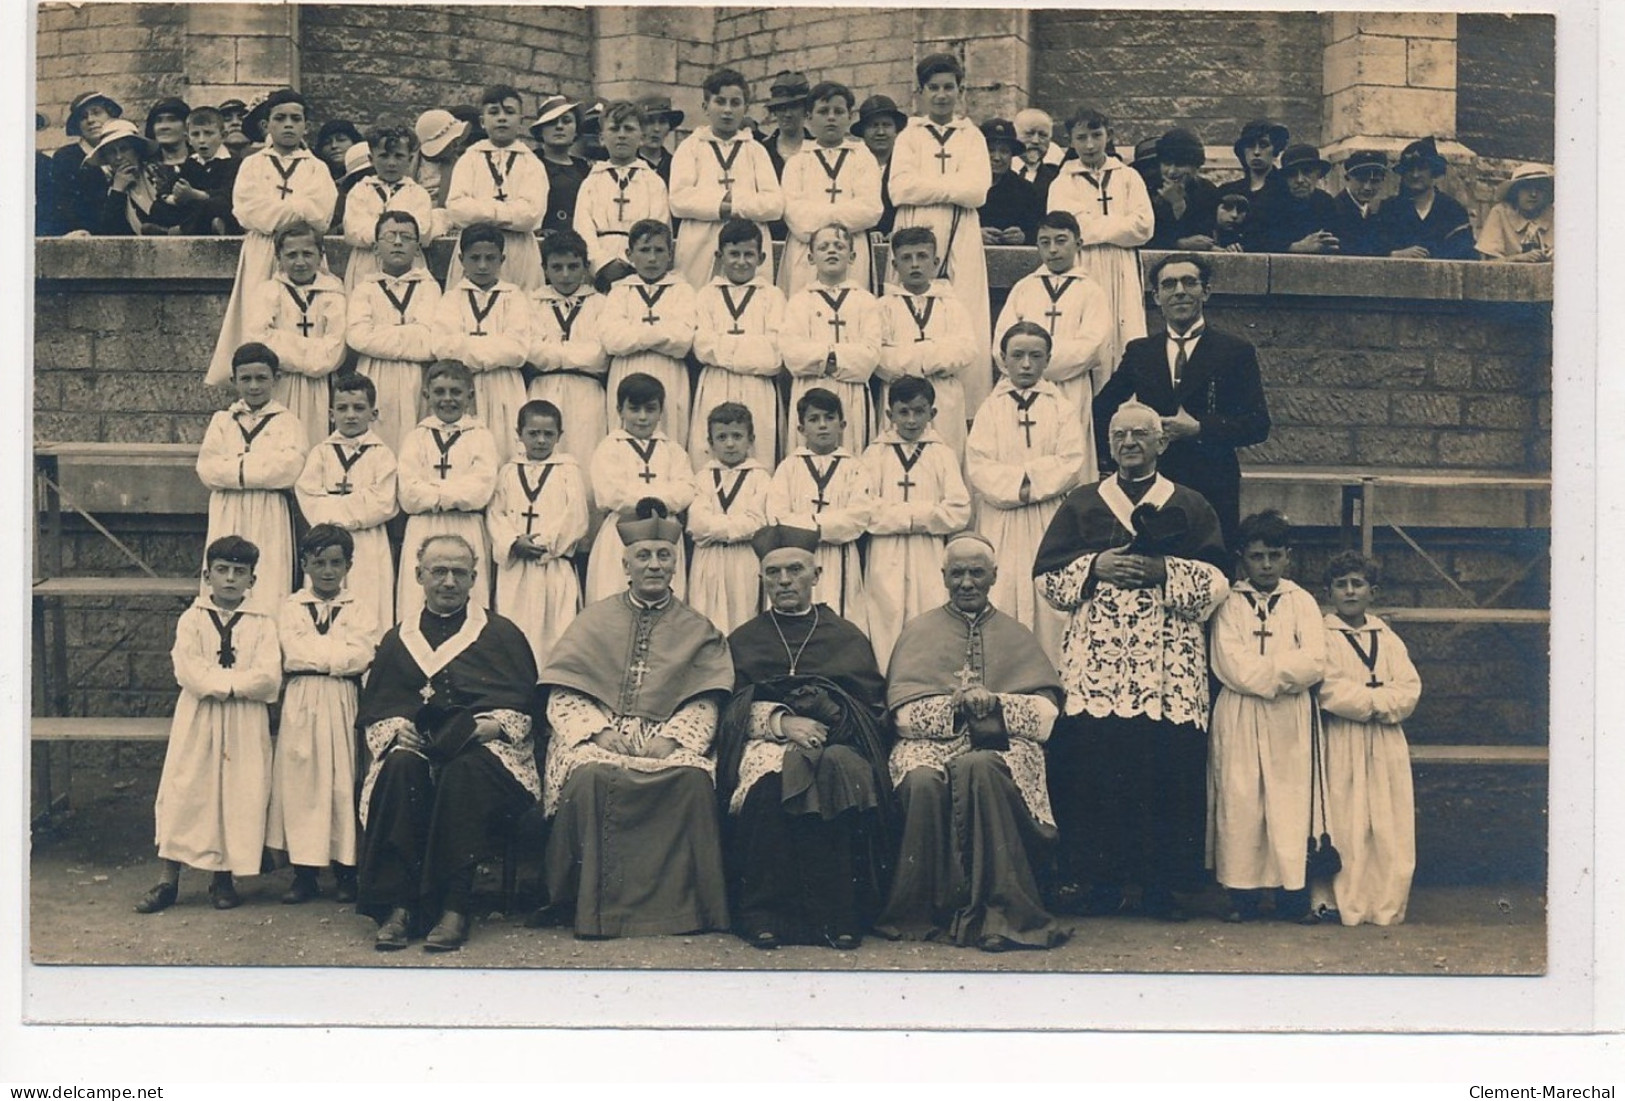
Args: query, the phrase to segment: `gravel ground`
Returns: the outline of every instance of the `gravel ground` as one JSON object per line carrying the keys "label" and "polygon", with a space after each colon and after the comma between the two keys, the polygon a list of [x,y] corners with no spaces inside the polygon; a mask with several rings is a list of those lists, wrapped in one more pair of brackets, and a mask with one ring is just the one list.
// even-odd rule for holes
{"label": "gravel ground", "polygon": [[481,879],[483,904],[469,943],[459,952],[433,956],[416,947],[388,955],[371,949],[373,922],[329,898],[294,907],[278,903],[292,876],[287,870],[241,881],[244,906],[222,914],[209,908],[205,873],[183,873],[179,904],[160,915],[138,916],[131,907],[160,875],[150,842],[155,775],[140,774],[112,785],[77,775],[73,811],[34,838],[31,866],[31,956],[35,964],[87,964],[755,970],[1303,973],[1338,974],[1541,974],[1546,960],[1545,902],[1538,884],[1421,887],[1413,893],[1407,922],[1396,927],[1305,927],[1269,921],[1237,926],[1222,923],[1223,896],[1217,889],[1191,901],[1192,920],[1177,925],[1136,917],[1076,919],[1072,938],[1052,951],[990,955],[950,946],[869,940],[855,953],[799,946],[759,953],[728,934],[579,942],[566,929],[525,930],[522,913],[501,914],[494,868]]}

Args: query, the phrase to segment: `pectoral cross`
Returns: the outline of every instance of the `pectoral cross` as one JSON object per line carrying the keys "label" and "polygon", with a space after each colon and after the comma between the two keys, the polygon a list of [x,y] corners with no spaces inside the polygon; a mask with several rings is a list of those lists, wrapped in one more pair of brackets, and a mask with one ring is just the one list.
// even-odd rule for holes
{"label": "pectoral cross", "polygon": [[1112,169],[1107,169],[1102,175],[1098,183],[1091,172],[1082,172],[1083,177],[1099,192],[1097,200],[1100,204],[1102,216],[1109,216],[1110,197],[1108,191],[1112,173]]}
{"label": "pectoral cross", "polygon": [[335,488],[334,493],[338,495],[349,495],[352,491],[353,487],[346,473]]}
{"label": "pectoral cross", "polygon": [[435,695],[435,691],[431,683],[426,683],[418,694],[425,704],[429,703]]}
{"label": "pectoral cross", "polygon": [[979,674],[968,663],[960,669],[955,676],[958,692],[963,693],[971,687],[979,684],[980,680]]}
{"label": "pectoral cross", "polygon": [[308,338],[314,325],[309,319],[308,314],[302,313],[300,321],[296,325],[303,337]]}
{"label": "pectoral cross", "polygon": [[1032,429],[1036,426],[1037,422],[1031,419],[1024,409],[1022,417],[1017,422],[1024,432],[1026,447],[1030,449],[1032,445],[1031,434]]}
{"label": "pectoral cross", "polygon": [[1029,411],[1035,403],[1039,395],[1038,391],[1034,390],[1027,393],[1025,397],[1011,390],[1011,396],[1017,405],[1020,416],[1017,422],[1018,426],[1022,428],[1025,436],[1025,445],[1029,450],[1032,446],[1031,431],[1038,423],[1030,417]]}
{"label": "pectoral cross", "polygon": [[449,462],[449,455],[443,453],[440,461],[434,465],[434,469],[438,472],[441,479],[444,480],[452,468]]}
{"label": "pectoral cross", "polygon": [[908,502],[909,498],[909,490],[913,487],[918,484],[911,479],[908,472],[906,470],[903,477],[897,484],[903,491],[903,496],[904,502]]}
{"label": "pectoral cross", "polygon": [[838,314],[832,314],[829,322],[833,332],[833,338],[835,343],[841,343],[841,332],[846,323],[840,318]]}
{"label": "pectoral cross", "polygon": [[1053,334],[1056,321],[1064,313],[1058,309],[1058,304],[1052,304],[1050,310],[1046,311],[1044,315],[1048,320],[1049,331]]}
{"label": "pectoral cross", "polygon": [[839,313],[850,292],[850,288],[843,288],[838,295],[832,295],[826,290],[819,288],[816,293],[823,299],[830,310],[829,323],[833,332],[833,342],[839,344],[841,340],[841,330],[848,324],[840,318]]}
{"label": "pectoral cross", "polygon": [[1366,686],[1372,688],[1381,687],[1384,683],[1377,679],[1373,671]]}
{"label": "pectoral cross", "polygon": [[637,662],[630,667],[629,671],[632,674],[634,687],[640,689],[644,679],[649,670],[645,661],[641,657]]}
{"label": "pectoral cross", "polygon": [[804,462],[817,488],[817,495],[813,501],[815,513],[821,512],[823,508],[827,507],[830,503],[824,496],[825,489],[829,486],[840,463],[840,456],[833,457],[828,469],[820,474],[812,454],[803,455]]}
{"label": "pectoral cross", "polygon": [[945,131],[940,131],[933,125],[928,124],[926,129],[939,144],[939,150],[934,156],[939,162],[939,172],[945,175],[947,163],[953,155],[947,151],[946,146],[953,133],[951,128]]}
{"label": "pectoral cross", "polygon": [[307,297],[301,297],[299,290],[289,281],[284,284],[292,300],[300,312],[300,319],[295,326],[300,330],[302,337],[309,338],[311,330],[314,326],[309,317],[309,310],[314,303],[316,291],[313,286]]}
{"label": "pectoral cross", "polygon": [[289,181],[299,165],[297,158],[285,167],[282,161],[273,154],[269,158],[281,180],[277,188],[280,200],[286,200],[292,193]]}
{"label": "pectoral cross", "polygon": [[531,534],[534,521],[539,518],[540,514],[536,512],[533,504],[527,506],[527,509],[521,514],[524,518],[526,522],[526,535]]}
{"label": "pectoral cross", "polygon": [[611,201],[617,205],[617,220],[624,221],[624,208],[631,202],[623,193],[619,193],[613,197]]}
{"label": "pectoral cross", "polygon": [[845,192],[832,180],[830,186],[824,190],[830,197],[832,205],[839,195]]}
{"label": "pectoral cross", "polygon": [[920,483],[913,481],[910,476],[912,469],[918,462],[924,451],[924,442],[917,444],[912,455],[906,454],[902,444],[896,443],[892,444],[897,459],[903,470],[903,478],[896,484],[902,489],[904,503],[909,502],[909,490]]}
{"label": "pectoral cross", "polygon": [[643,471],[636,476],[647,484],[651,482],[657,477],[647,465],[646,465]]}
{"label": "pectoral cross", "polygon": [[1251,633],[1259,639],[1259,649],[1260,655],[1266,654],[1267,640],[1270,637],[1274,637],[1274,633],[1268,630],[1267,624],[1261,621],[1258,630]]}

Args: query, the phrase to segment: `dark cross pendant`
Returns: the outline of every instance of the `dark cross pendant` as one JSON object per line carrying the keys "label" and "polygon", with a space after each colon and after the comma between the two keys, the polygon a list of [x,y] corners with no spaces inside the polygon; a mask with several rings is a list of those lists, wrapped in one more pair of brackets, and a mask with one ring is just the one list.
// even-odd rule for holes
{"label": "dark cross pendant", "polygon": [[648,309],[648,311],[642,320],[647,324],[656,324],[661,318],[654,313],[652,305]]}
{"label": "dark cross pendant", "polygon": [[346,473],[334,490],[334,493],[341,495],[349,495],[352,491],[353,487]]}
{"label": "dark cross pendant", "polygon": [[1038,424],[1028,416],[1026,410],[1022,410],[1022,417],[1018,420],[1018,424],[1024,431],[1026,448],[1032,448],[1031,431]]}
{"label": "dark cross pendant", "polygon": [[303,337],[308,338],[314,325],[309,319],[308,314],[301,312],[301,319],[295,326],[300,330]]}
{"label": "dark cross pendant", "polygon": [[909,501],[909,492],[911,488],[918,484],[912,481],[908,471],[905,471],[902,479],[897,484],[903,491],[903,498],[905,503]]}
{"label": "dark cross pendant", "polygon": [[617,219],[624,222],[624,209],[630,202],[623,192],[613,197],[612,201],[618,206]]}
{"label": "dark cross pendant", "polygon": [[837,186],[832,179],[830,187],[826,188],[825,192],[830,195],[832,205],[836,200],[838,195],[843,193],[843,189]]}
{"label": "dark cross pendant", "polygon": [[534,505],[528,505],[526,510],[521,514],[526,520],[525,534],[532,534],[532,530],[534,521],[539,518],[539,514],[535,511]]}
{"label": "dark cross pendant", "polygon": [[829,324],[832,327],[834,343],[841,343],[841,331],[846,323],[840,318],[838,314],[832,313]]}
{"label": "dark cross pendant", "polygon": [[1367,687],[1374,688],[1380,687],[1384,684],[1374,676],[1374,672],[1367,683]]}
{"label": "dark cross pendant", "polygon": [[1274,633],[1268,630],[1267,625],[1261,622],[1259,629],[1253,632],[1254,636],[1259,639],[1259,649],[1260,655],[1266,654],[1267,638],[1274,637]]}
{"label": "dark cross pendant", "polygon": [[953,156],[943,147],[934,157],[939,160],[939,170],[945,174],[946,170],[946,162]]}
{"label": "dark cross pendant", "polygon": [[636,476],[647,483],[654,481],[656,476],[646,464],[644,470]]}
{"label": "dark cross pendant", "polygon": [[1049,320],[1049,331],[1053,336],[1056,320],[1064,313],[1058,309],[1058,304],[1052,304],[1051,309],[1044,314]]}
{"label": "dark cross pendant", "polygon": [[443,481],[452,468],[449,462],[449,455],[443,452],[440,462],[436,464],[434,468],[439,474]]}

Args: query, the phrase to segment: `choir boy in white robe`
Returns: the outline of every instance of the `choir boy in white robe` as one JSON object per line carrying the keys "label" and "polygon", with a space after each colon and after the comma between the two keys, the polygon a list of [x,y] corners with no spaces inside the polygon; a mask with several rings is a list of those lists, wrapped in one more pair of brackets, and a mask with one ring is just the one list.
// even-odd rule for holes
{"label": "choir boy in white robe", "polygon": [[532,318],[529,363],[536,372],[527,388],[528,401],[547,401],[557,407],[569,429],[564,435],[564,450],[583,466],[589,462],[607,429],[604,378],[609,363],[601,340],[603,299],[587,281],[589,247],[574,230],[561,230],[547,235],[541,244],[546,285],[531,296]]}
{"label": "choir boy in white robe", "polygon": [[882,344],[875,374],[888,384],[882,396],[883,408],[891,405],[890,388],[905,377],[929,381],[934,391],[936,411],[932,429],[954,454],[956,462],[963,464],[967,421],[962,377],[976,360],[970,315],[951,286],[936,275],[940,269],[935,238],[929,228],[917,226],[895,231],[890,242],[892,260],[900,282],[891,284],[880,301],[882,314]]}
{"label": "choir boy in white robe", "polygon": [[929,379],[905,376],[890,388],[886,413],[891,425],[863,455],[862,461],[873,506],[865,568],[865,589],[870,615],[870,636],[880,668],[885,669],[904,623],[940,604],[944,537],[965,529],[971,520],[970,498],[960,470],[961,459],[934,430],[935,392]]}
{"label": "choir boy in white robe", "polygon": [[381,632],[394,622],[395,568],[385,525],[398,514],[396,453],[376,434],[375,388],[367,377],[354,373],[334,380],[332,399],[333,433],[310,450],[295,488],[296,500],[306,523],[334,525],[348,533],[353,549],[347,554],[346,585],[360,613]]}
{"label": "choir boy in white robe", "polygon": [[460,361],[474,374],[473,412],[491,433],[500,461],[506,461],[518,450],[513,431],[519,409],[528,398],[522,369],[531,348],[532,308],[521,287],[498,277],[503,268],[504,234],[493,225],[475,225],[464,230],[457,244],[466,270],[461,278],[449,284],[434,315],[434,339],[436,358]]}
{"label": "choir boy in white robe", "polygon": [[1320,681],[1327,651],[1321,613],[1314,597],[1284,575],[1290,564],[1290,525],[1277,511],[1271,510],[1248,516],[1239,527],[1238,556],[1243,574],[1212,618],[1210,660],[1221,687],[1212,711],[1208,765],[1208,862],[1229,894],[1228,922],[1256,919],[1265,890],[1276,887],[1275,916],[1284,920],[1302,920],[1309,914],[1304,841],[1310,834],[1312,687]]}
{"label": "choir boy in white robe", "polygon": [[826,604],[867,635],[869,618],[857,541],[870,527],[874,508],[861,460],[841,444],[847,433],[841,399],[828,389],[815,387],[806,391],[796,403],[797,424],[804,443],[780,463],[774,474],[767,502],[768,522],[819,531],[820,542],[815,555],[820,574],[812,601]]}
{"label": "choir boy in white robe", "polygon": [[[476,550],[480,581],[474,585],[469,599],[482,609],[489,607],[490,550],[486,541],[484,512],[494,492],[500,461],[490,430],[468,412],[475,384],[468,368],[456,360],[442,360],[430,365],[425,375],[424,398],[430,414],[409,435],[398,458],[398,493],[402,511],[408,514],[399,560],[409,564],[418,562],[418,547],[438,535],[458,535]],[[424,604],[423,589],[410,568],[400,570],[397,583],[396,622],[416,623]]]}
{"label": "choir boy in white robe", "polygon": [[[608,394],[618,394],[621,383],[633,374],[647,374],[660,382],[664,392],[662,431],[682,449],[688,446],[690,384],[686,358],[694,343],[697,318],[695,290],[671,270],[672,233],[666,223],[649,220],[635,224],[630,232],[628,258],[635,272],[612,287],[606,298],[601,325],[603,345],[611,360],[606,386]],[[618,398],[615,409],[606,408],[606,424],[620,416]]]}
{"label": "choir boy in white robe", "polygon": [[502,467],[486,518],[496,569],[496,610],[520,628],[529,642],[539,668],[581,606],[581,587],[570,557],[587,534],[588,506],[585,484],[574,456],[558,449],[564,422],[560,409],[548,400],[532,400],[522,407],[516,427],[525,454]]}
{"label": "choir boy in white robe", "polygon": [[351,249],[345,272],[344,282],[347,294],[378,271],[378,259],[374,251],[379,217],[387,212],[408,213],[429,239],[439,236],[444,213],[437,212],[432,195],[407,173],[419,149],[415,133],[408,128],[386,126],[373,132],[368,139],[375,174],[359,179],[346,194],[343,212],[343,234]]}
{"label": "choir boy in white robe", "polygon": [[240,347],[233,358],[232,379],[239,399],[212,417],[199,450],[196,473],[210,492],[208,542],[229,535],[242,535],[258,547],[256,585],[248,599],[249,609],[273,618],[293,586],[294,562],[293,529],[286,491],[293,486],[302,471],[309,443],[305,429],[288,409],[271,398],[278,367],[277,355],[263,344],[251,343]]}
{"label": "choir boy in white robe", "polygon": [[1404,644],[1388,625],[1368,611],[1380,580],[1377,563],[1353,551],[1334,555],[1325,572],[1333,611],[1325,616],[1327,659],[1319,700],[1324,719],[1327,821],[1343,865],[1329,886],[1320,881],[1312,884],[1316,916],[1345,925],[1402,923],[1416,862],[1414,793],[1409,750],[1401,723],[1413,713],[1421,694],[1421,681]]}
{"label": "choir boy in white robe", "polygon": [[[625,590],[626,578],[621,553],[624,549],[616,519],[634,516],[639,500],[657,498],[669,513],[676,514],[688,508],[694,497],[693,471],[687,452],[660,429],[667,394],[659,378],[636,372],[621,380],[616,389],[617,413],[621,427],[610,432],[595,451],[590,468],[590,486],[594,507],[600,511],[602,521],[588,558],[585,603],[589,604]],[[680,600],[685,596],[686,564],[679,541],[672,587]]]}
{"label": "choir boy in white robe", "polygon": [[374,383],[378,416],[375,431],[392,452],[398,454],[404,440],[425,414],[421,407],[424,368],[435,359],[433,321],[443,295],[439,285],[421,261],[420,226],[409,212],[388,210],[379,216],[374,232],[375,250],[380,270],[358,284],[348,301],[346,341],[358,356],[356,371]]}
{"label": "choir boy in white robe", "polygon": [[[669,193],[671,215],[682,222],[676,247],[676,269],[692,289],[707,285],[713,277],[720,227],[735,214],[764,227],[784,214],[784,200],[777,175],[765,149],[743,125],[750,98],[749,84],[739,72],[722,68],[709,75],[702,86],[707,125],[698,128],[680,143],[672,158]],[[770,252],[763,263],[767,280],[773,282],[773,260]]]}
{"label": "choir boy in white robe", "polygon": [[787,230],[783,268],[778,283],[791,296],[815,280],[810,254],[810,238],[816,230],[830,224],[842,226],[853,235],[855,254],[851,275],[854,281],[865,287],[871,286],[871,255],[868,231],[879,223],[883,210],[880,188],[880,167],[861,140],[848,134],[856,98],[844,84],[823,81],[811,88],[809,121],[817,144],[806,145],[786,162],[782,180]]}
{"label": "choir boy in white robe", "polygon": [[968,312],[976,342],[971,369],[963,375],[967,417],[973,417],[992,386],[990,339],[990,305],[986,264],[979,214],[993,180],[986,142],[977,124],[958,114],[965,77],[963,66],[950,54],[933,54],[923,59],[916,68],[920,94],[927,113],[899,132],[890,163],[889,196],[897,208],[895,228],[922,226],[932,230],[943,262],[939,274],[955,289]]}
{"label": "choir boy in white robe", "polygon": [[1105,361],[1114,367],[1129,341],[1146,335],[1144,293],[1137,249],[1148,242],[1155,228],[1154,211],[1142,176],[1110,153],[1112,136],[1110,120],[1098,110],[1083,108],[1067,122],[1069,140],[1079,159],[1065,163],[1049,190],[1048,210],[1072,212],[1080,227],[1080,251],[1077,265],[1105,291],[1113,326]]}
{"label": "choir boy in white robe", "polygon": [[596,162],[577,193],[573,230],[586,241],[588,271],[600,293],[607,293],[610,286],[633,272],[626,258],[629,231],[634,224],[645,219],[670,223],[668,188],[656,170],[638,155],[644,129],[640,107],[631,101],[621,100],[606,104],[601,117],[600,132],[608,160]]}
{"label": "choir boy in white robe", "polygon": [[1042,267],[1024,277],[1013,286],[993,330],[996,341],[1017,321],[1029,321],[1045,326],[1053,341],[1049,367],[1043,377],[1056,385],[1068,402],[1077,408],[1089,451],[1095,452],[1092,401],[1118,363],[1108,358],[1115,328],[1104,291],[1079,264],[1079,225],[1071,213],[1055,210],[1041,218],[1036,238]]}
{"label": "choir boy in white robe", "polygon": [[278,382],[274,397],[294,414],[306,430],[312,447],[326,437],[328,426],[328,383],[345,358],[346,300],[342,282],[330,273],[322,270],[321,231],[305,223],[295,223],[278,230],[275,239],[279,271],[250,294],[244,313],[247,338],[268,345],[279,357]]}
{"label": "choir boy in white robe", "polygon": [[1039,546],[1062,498],[1076,486],[1095,480],[1095,455],[1084,443],[1081,422],[1055,385],[1044,380],[1051,339],[1044,328],[1031,322],[1018,322],[1003,334],[1000,350],[1004,374],[976,417],[967,440],[967,469],[969,484],[979,497],[976,528],[1000,549],[1001,568],[991,596],[993,604],[1033,631],[1053,663],[1059,659],[1066,618],[1041,599],[1031,569]]}
{"label": "choir boy in white robe", "polygon": [[711,412],[724,403],[738,403],[750,411],[753,430],[752,456],[769,469],[783,451],[784,420],[777,382],[783,364],[778,342],[785,309],[785,296],[761,274],[764,238],[760,225],[735,216],[722,227],[719,236],[719,275],[697,293],[694,353],[701,364],[689,432],[689,450],[697,470],[714,455],[706,449]]}
{"label": "choir boy in white robe", "polygon": [[257,875],[261,869],[272,763],[268,705],[276,701],[281,684],[281,664],[275,618],[247,608],[245,595],[254,585],[258,551],[252,542],[234,534],[211,540],[206,551],[205,593],[179,617],[172,660],[181,691],[175,709],[155,804],[155,833],[163,878],[134,907],[139,914],[157,913],[176,903],[181,869],[185,866],[213,872],[209,893],[215,909],[231,909],[240,904],[233,875]]}
{"label": "choir boy in white robe", "polygon": [[371,664],[376,644],[386,626],[370,619],[347,583],[354,545],[348,532],[332,524],[318,523],[301,540],[301,560],[307,584],[284,603],[278,619],[278,635],[286,678],[273,761],[266,847],[283,851],[294,868],[294,879],[282,902],[297,905],[319,897],[318,871],[332,863],[337,883],[336,901],[352,903],[356,900],[357,830],[355,729],[359,680]]}
{"label": "choir boy in white robe", "polygon": [[814,387],[834,393],[849,414],[841,446],[856,458],[879,431],[869,383],[879,363],[882,333],[880,304],[872,293],[851,278],[851,263],[855,254],[852,235],[840,225],[828,225],[814,232],[811,243],[816,272],[815,280],[787,301],[780,336],[780,347],[786,368],[792,379],[789,400],[799,406],[800,399]]}
{"label": "choir boy in white robe", "polygon": [[708,460],[696,472],[695,496],[689,514],[688,530],[695,546],[688,584],[687,604],[712,621],[725,636],[759,614],[762,608],[759,568],[750,540],[767,523],[766,502],[772,476],[753,453],[753,412],[740,402],[724,402],[712,408],[707,419]]}
{"label": "choir boy in white robe", "polygon": [[246,306],[255,290],[275,275],[276,252],[273,235],[277,230],[299,221],[323,228],[331,223],[337,199],[336,185],[327,166],[305,147],[306,100],[291,88],[274,90],[261,107],[266,115],[266,146],[242,160],[232,192],[232,214],[246,232],[239,253],[237,275],[205,379],[210,386],[230,383],[232,355],[245,340]]}
{"label": "choir boy in white robe", "polygon": [[[481,123],[487,137],[469,146],[453,168],[444,206],[450,230],[458,231],[479,223],[490,223],[501,229],[505,242],[501,279],[530,293],[542,285],[541,265],[535,235],[548,209],[549,181],[544,165],[528,146],[520,141],[522,101],[517,90],[505,84],[486,88],[480,103]],[[462,275],[463,256],[454,255],[445,281],[454,287]]]}

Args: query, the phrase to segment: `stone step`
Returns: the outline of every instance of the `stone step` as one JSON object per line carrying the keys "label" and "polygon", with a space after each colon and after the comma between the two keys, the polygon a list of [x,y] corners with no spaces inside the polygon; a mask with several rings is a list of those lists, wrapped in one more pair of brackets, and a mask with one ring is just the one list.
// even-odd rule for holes
{"label": "stone step", "polygon": [[39,597],[89,598],[96,597],[166,597],[189,598],[198,596],[201,591],[200,579],[193,577],[174,578],[170,577],[125,576],[119,577],[88,576],[84,577],[59,577],[36,581],[32,587],[32,595]]}

